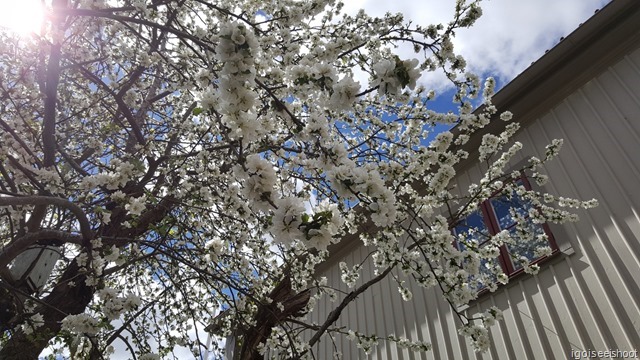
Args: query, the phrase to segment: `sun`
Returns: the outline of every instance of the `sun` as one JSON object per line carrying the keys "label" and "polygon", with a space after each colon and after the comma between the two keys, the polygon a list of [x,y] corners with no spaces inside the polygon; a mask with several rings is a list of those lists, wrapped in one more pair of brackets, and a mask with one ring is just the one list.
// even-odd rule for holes
{"label": "sun", "polygon": [[0,30],[9,30],[22,35],[26,35],[34,33],[39,33],[44,13],[41,0],[0,0]]}

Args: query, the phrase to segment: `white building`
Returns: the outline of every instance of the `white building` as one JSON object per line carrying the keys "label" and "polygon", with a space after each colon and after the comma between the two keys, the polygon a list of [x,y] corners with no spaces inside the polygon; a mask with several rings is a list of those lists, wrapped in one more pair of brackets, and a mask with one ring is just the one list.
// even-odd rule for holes
{"label": "white building", "polygon": [[[598,198],[600,207],[580,213],[581,222],[549,228],[557,244],[554,254],[541,263],[538,275],[518,274],[495,292],[483,294],[465,310],[474,314],[494,305],[504,311],[504,319],[491,329],[492,347],[485,354],[476,354],[467,339],[457,334],[459,322],[437,288],[426,290],[409,282],[414,301],[403,302],[394,281],[387,279],[376,285],[348,307],[335,325],[346,325],[363,333],[385,335],[390,333],[432,343],[432,352],[415,354],[382,341],[368,359],[566,359],[575,351],[640,350],[640,0],[614,0],[561,42],[493,97],[498,109],[512,111],[523,126],[515,138],[525,145],[521,159],[532,155],[543,157],[545,145],[555,138],[565,139],[559,158],[544,167],[551,180],[543,189],[549,193],[584,199]],[[347,241],[334,248],[330,261],[319,269],[331,284],[345,291],[350,291],[340,280],[339,262],[344,261],[349,265],[361,262],[369,252],[359,241]],[[329,358],[337,350],[343,353],[345,359],[365,358],[364,353],[342,336],[333,341],[326,336],[314,348],[317,358]],[[458,169],[457,185],[462,189],[483,174],[478,162],[471,159]],[[321,302],[310,318],[319,323],[338,303]],[[366,261],[361,282],[372,276],[373,265]],[[495,121],[485,130],[497,134],[505,122]]]}

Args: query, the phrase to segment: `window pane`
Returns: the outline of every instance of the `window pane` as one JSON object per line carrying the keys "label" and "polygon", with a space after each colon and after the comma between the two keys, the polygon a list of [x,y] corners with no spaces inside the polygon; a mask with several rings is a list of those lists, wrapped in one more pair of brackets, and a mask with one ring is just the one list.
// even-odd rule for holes
{"label": "window pane", "polygon": [[[546,235],[542,225],[533,223],[529,215],[530,211],[535,210],[531,203],[524,200],[513,191],[509,197],[504,195],[492,198],[489,200],[492,209],[491,216],[496,216],[493,220],[498,226],[500,230],[508,230],[514,243],[506,245],[506,249],[510,255],[506,261],[511,263],[513,267],[511,271],[519,270],[523,267],[520,259],[525,259],[530,262],[537,260],[548,253],[538,251],[540,248],[549,247],[549,240]],[[518,214],[525,222],[520,225],[516,225],[516,219],[512,216],[512,212]],[[516,185],[524,185],[521,179]],[[525,237],[525,233],[531,234]]]}
{"label": "window pane", "polygon": [[531,205],[523,201],[517,194],[513,193],[511,198],[504,196],[493,198],[490,201],[495,213],[497,223],[501,230],[506,229],[515,224],[515,219],[511,216],[510,209],[514,209],[519,214],[527,218],[529,209],[531,209]]}
{"label": "window pane", "polygon": [[484,243],[488,239],[489,235],[488,229],[484,222],[481,211],[477,210],[477,211],[468,216],[467,218],[457,224],[454,229],[456,235],[462,235],[464,240],[475,243],[480,244]]}
{"label": "window pane", "polygon": [[[457,244],[459,251],[464,251],[469,246],[479,249],[487,245],[490,238],[490,232],[485,223],[481,211],[479,210],[470,215],[464,220],[459,223],[454,229],[454,234],[462,236],[462,239],[458,238]],[[468,280],[471,287],[476,291],[480,291],[489,285],[497,281],[496,277],[491,270],[492,266],[500,267],[498,260],[490,261],[486,259],[480,259],[479,273],[475,275],[471,275]],[[463,266],[471,266],[470,259],[465,259]],[[481,275],[485,276],[489,279],[481,282]]]}
{"label": "window pane", "polygon": [[531,236],[525,237],[516,227],[512,227],[509,232],[515,243],[507,246],[509,253],[515,257],[516,261],[512,261],[513,265],[516,270],[522,268],[522,265],[516,260],[523,257],[532,262],[541,256],[537,256],[536,251],[540,248],[549,246],[549,242],[541,225],[528,222],[520,226]]}

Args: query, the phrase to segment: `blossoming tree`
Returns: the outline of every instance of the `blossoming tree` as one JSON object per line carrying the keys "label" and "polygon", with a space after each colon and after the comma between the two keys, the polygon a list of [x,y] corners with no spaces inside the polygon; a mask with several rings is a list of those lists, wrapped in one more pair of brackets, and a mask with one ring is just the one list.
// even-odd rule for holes
{"label": "blossoming tree", "polygon": [[[491,245],[480,249],[469,239],[464,250],[453,247],[452,224],[468,215],[495,192],[518,193],[536,206],[536,221],[573,221],[575,215],[551,205],[589,207],[594,203],[555,198],[519,187],[503,169],[522,144],[509,142],[519,126],[510,123],[502,134],[484,135],[478,157],[487,163],[487,174],[472,187],[454,193],[450,184],[458,163],[469,156],[464,144],[498,112],[491,102],[493,80],[484,83],[465,70],[465,61],[453,52],[452,37],[457,29],[470,26],[482,14],[476,1],[457,0],[450,24],[425,26],[407,24],[399,14],[373,18],[361,11],[354,16],[341,15],[341,4],[331,0],[296,1],[122,0],[54,0],[41,34],[25,38],[0,30],[0,270],[1,314],[0,358],[35,358],[44,350],[92,358],[108,357],[117,344],[139,359],[166,356],[178,346],[189,348],[195,356],[222,353],[217,341],[208,342],[209,336],[234,336],[236,358],[258,359],[268,347],[284,358],[312,357],[314,345],[326,334],[341,333],[365,345],[381,340],[399,342],[418,351],[428,350],[428,344],[381,334],[362,334],[332,326],[350,302],[398,267],[425,287],[440,286],[453,307],[473,300],[479,283],[490,285],[503,275],[497,265],[480,272],[480,264],[492,264],[498,245],[512,240],[507,233],[490,236]],[[321,324],[307,323],[304,316],[319,299],[331,293],[331,284],[314,273],[315,266],[328,258],[327,246],[357,232],[371,249],[377,272],[376,277],[357,287],[358,269],[343,265],[343,279],[352,289]],[[458,113],[441,114],[429,109],[434,93],[416,84],[424,71],[443,71],[457,90]],[[38,284],[16,270],[34,248],[57,254],[51,268]],[[474,318],[460,316],[461,332],[471,337],[480,351],[488,346],[486,328],[500,315],[495,309]],[[526,164],[533,171],[556,154],[561,142],[550,144],[546,157]],[[416,59],[404,59],[393,53],[397,46],[413,46]],[[454,129],[434,136],[434,124],[456,124]],[[482,96],[483,109],[472,113],[471,100]],[[512,116],[505,111],[498,117],[507,122]],[[412,296],[401,286],[404,299]]]}

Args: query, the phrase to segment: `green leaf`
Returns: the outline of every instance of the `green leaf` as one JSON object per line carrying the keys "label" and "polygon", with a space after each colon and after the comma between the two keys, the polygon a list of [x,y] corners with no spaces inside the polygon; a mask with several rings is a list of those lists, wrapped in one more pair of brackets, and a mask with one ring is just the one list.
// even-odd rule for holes
{"label": "green leaf", "polygon": [[304,213],[301,217],[302,223],[308,223],[310,219],[310,216],[308,214]]}

